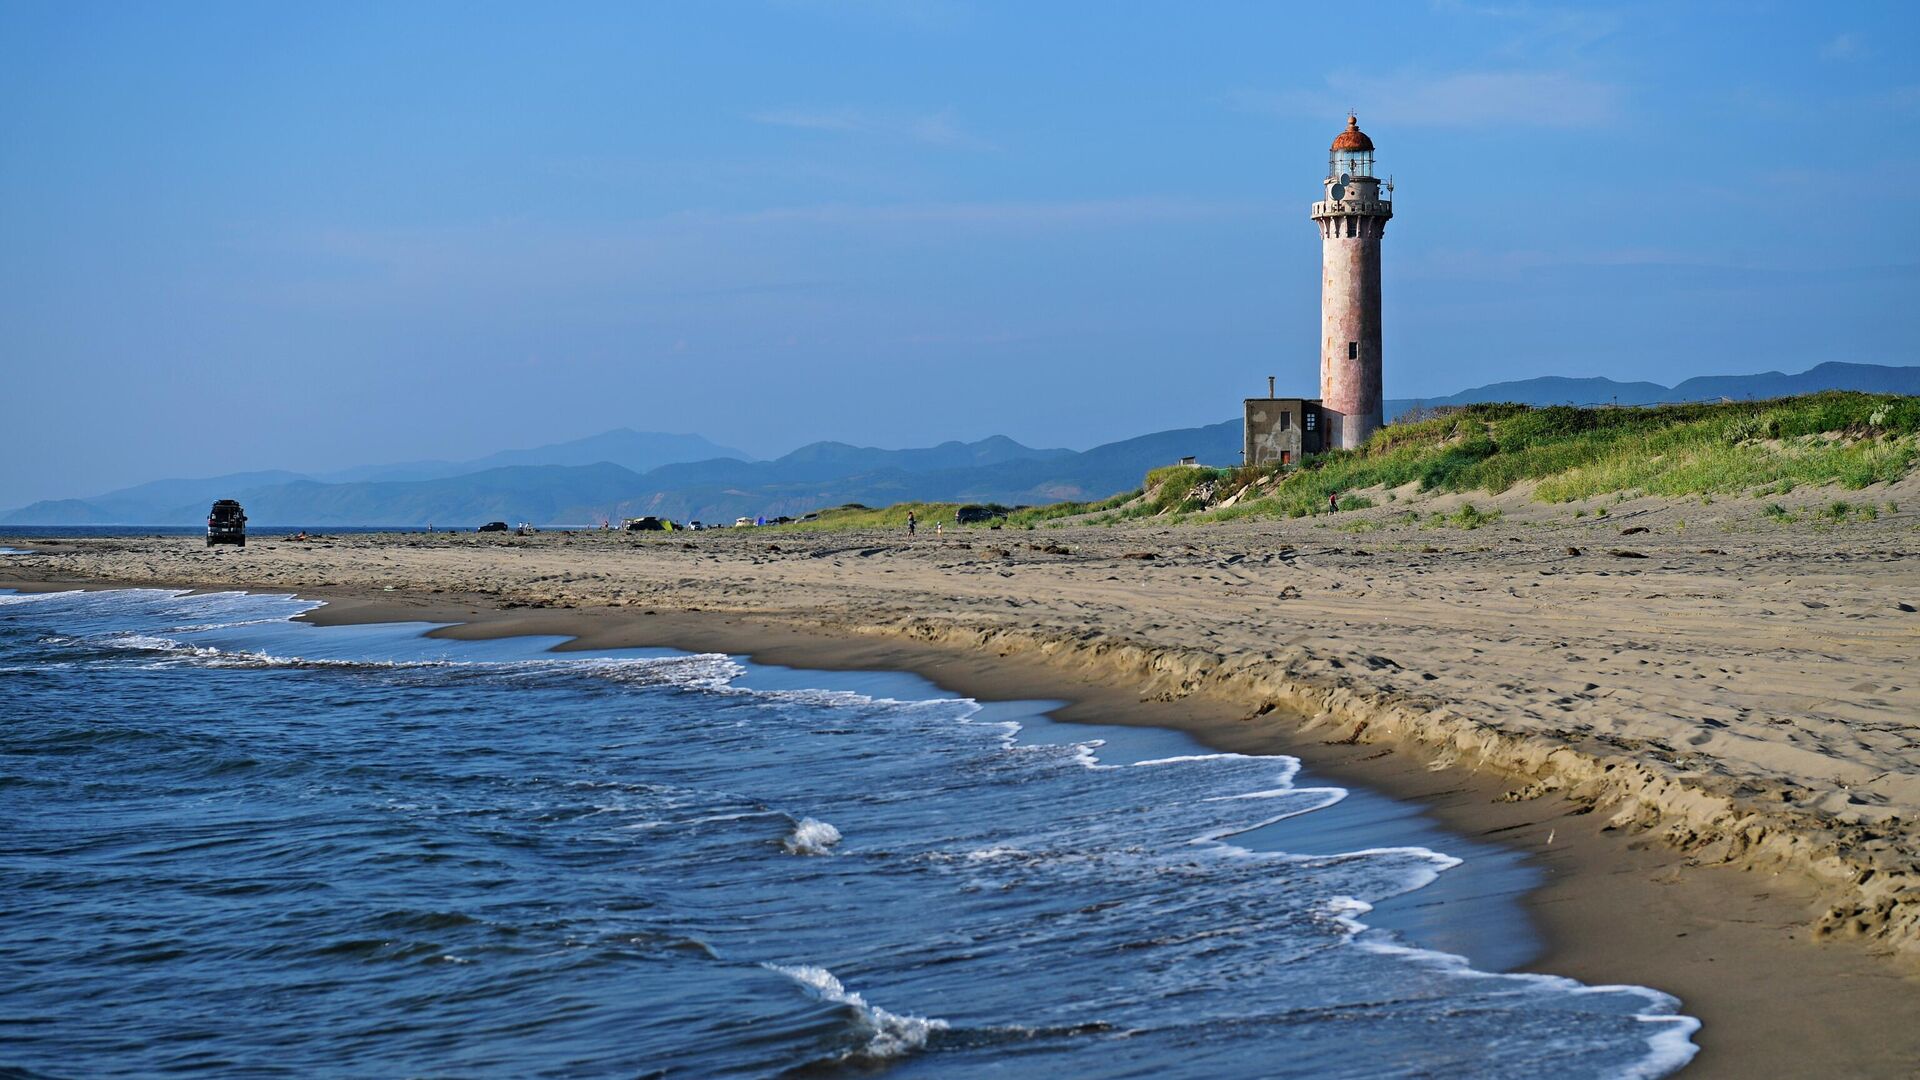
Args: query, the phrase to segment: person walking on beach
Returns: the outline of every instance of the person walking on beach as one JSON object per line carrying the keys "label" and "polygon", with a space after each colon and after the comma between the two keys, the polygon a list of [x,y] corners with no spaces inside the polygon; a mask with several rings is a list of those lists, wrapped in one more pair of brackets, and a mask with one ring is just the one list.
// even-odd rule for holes
{"label": "person walking on beach", "polygon": [[915,535],[917,523],[915,514],[910,509],[906,518],[907,530],[910,536]]}

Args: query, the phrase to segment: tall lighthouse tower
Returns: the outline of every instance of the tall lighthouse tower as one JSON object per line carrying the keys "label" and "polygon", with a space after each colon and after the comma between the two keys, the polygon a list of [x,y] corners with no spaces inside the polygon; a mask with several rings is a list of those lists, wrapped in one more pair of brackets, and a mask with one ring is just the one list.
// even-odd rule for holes
{"label": "tall lighthouse tower", "polygon": [[1384,194],[1373,168],[1374,143],[1357,128],[1357,118],[1349,115],[1347,128],[1332,141],[1323,201],[1313,203],[1312,217],[1320,226],[1323,239],[1321,389],[1325,444],[1331,448],[1356,448],[1383,424],[1381,296],[1381,240],[1392,213],[1390,181]]}

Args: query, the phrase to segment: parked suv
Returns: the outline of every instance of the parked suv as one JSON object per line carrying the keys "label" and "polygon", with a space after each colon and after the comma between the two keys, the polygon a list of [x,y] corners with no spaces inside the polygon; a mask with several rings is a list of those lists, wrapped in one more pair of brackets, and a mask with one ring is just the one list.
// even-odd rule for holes
{"label": "parked suv", "polygon": [[245,547],[245,527],[247,518],[241,505],[236,500],[224,499],[212,503],[207,521],[206,545],[211,546],[224,543]]}

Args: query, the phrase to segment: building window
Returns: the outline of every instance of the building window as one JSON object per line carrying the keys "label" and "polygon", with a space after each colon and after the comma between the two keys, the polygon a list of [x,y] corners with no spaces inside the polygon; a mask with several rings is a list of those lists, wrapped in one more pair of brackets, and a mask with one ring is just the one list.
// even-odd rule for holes
{"label": "building window", "polygon": [[1292,413],[1283,411],[1278,415],[1277,430],[1285,431],[1291,428]]}
{"label": "building window", "polygon": [[1358,345],[1357,341],[1348,341],[1348,359],[1358,359]]}
{"label": "building window", "polygon": [[1309,411],[1304,414],[1304,428],[1308,431],[1316,430],[1317,412]]}

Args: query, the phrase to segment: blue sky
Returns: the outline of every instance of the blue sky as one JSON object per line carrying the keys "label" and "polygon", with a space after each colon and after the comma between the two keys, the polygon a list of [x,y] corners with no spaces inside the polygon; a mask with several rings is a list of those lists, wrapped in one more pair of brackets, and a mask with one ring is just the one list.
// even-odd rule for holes
{"label": "blue sky", "polygon": [[695,432],[767,456],[820,437],[895,446],[1004,433],[1033,444],[1076,446],[1231,417],[1270,373],[1299,393],[1316,388],[1318,237],[1306,214],[1346,109],[1355,108],[1399,185],[1385,266],[1387,395],[1418,396],[1540,374],[1649,379],[1805,367],[1826,360],[1916,364],[1920,251],[1920,18],[1911,4],[1408,4],[851,2],[775,0],[761,3],[176,5],[0,2],[0,378],[9,432],[0,507],[166,476],[473,455],[621,427]]}

